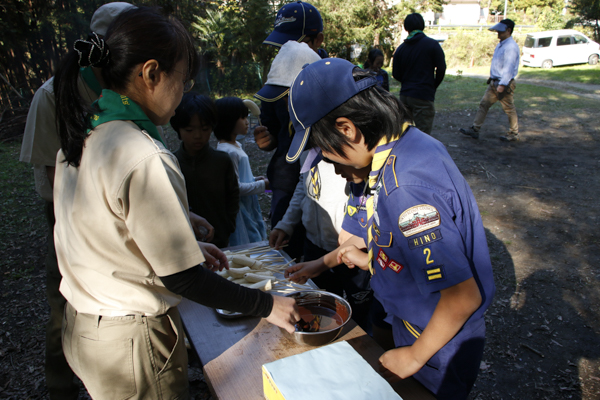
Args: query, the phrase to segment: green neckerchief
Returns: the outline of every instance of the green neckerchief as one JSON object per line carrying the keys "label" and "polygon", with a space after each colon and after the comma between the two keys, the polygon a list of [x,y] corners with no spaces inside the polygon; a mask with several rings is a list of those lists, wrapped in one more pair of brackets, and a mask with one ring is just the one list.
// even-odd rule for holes
{"label": "green neckerchief", "polygon": [[96,78],[93,72],[92,67],[84,67],[80,69],[80,73],[83,79],[87,86],[95,92],[98,97],[102,93],[102,88],[100,84]]}
{"label": "green neckerchief", "polygon": [[92,104],[98,111],[90,117],[92,129],[106,122],[117,120],[121,120],[132,121],[141,129],[146,131],[153,138],[161,142],[166,146],[161,137],[155,124],[150,121],[146,115],[138,105],[126,96],[121,95],[109,89],[104,89],[98,100]]}
{"label": "green neckerchief", "polygon": [[414,30],[412,31],[411,31],[409,35],[405,40],[408,40],[415,36],[415,35],[419,33],[423,33],[423,31],[419,30]]}

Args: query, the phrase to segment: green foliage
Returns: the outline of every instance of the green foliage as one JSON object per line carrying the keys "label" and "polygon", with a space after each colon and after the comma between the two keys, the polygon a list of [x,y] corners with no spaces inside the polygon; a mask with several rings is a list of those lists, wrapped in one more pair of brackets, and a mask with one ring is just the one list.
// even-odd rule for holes
{"label": "green foliage", "polygon": [[498,42],[497,35],[491,33],[487,31],[466,31],[462,30],[453,35],[449,36],[449,39],[444,42],[443,47],[448,68],[472,66],[490,65],[494,50]]}
{"label": "green foliage", "polygon": [[214,91],[220,94],[234,94],[249,90],[258,90],[262,85],[275,51],[274,47],[262,44],[263,40],[267,37],[267,33],[271,31],[279,3],[274,4],[267,0],[257,0],[231,1],[224,2],[214,1],[206,3],[207,7],[202,14],[195,17],[192,26],[194,32],[200,43],[204,64],[204,69],[203,73],[209,83],[203,90]]}
{"label": "green foliage", "polygon": [[562,15],[560,11],[546,6],[535,24],[542,30],[551,30],[564,29],[566,22],[566,18]]}
{"label": "green foliage", "polygon": [[376,42],[381,47],[387,47],[389,52],[392,44],[384,39],[390,37],[390,22],[391,14],[389,9],[378,2],[370,0],[358,0],[350,2],[343,0],[318,0],[313,3],[319,10],[323,19],[324,29],[324,46],[331,56],[343,58],[351,60],[351,45],[357,44],[363,47],[365,54]]}
{"label": "green foliage", "polygon": [[600,0],[573,0],[570,4],[570,8],[575,14],[579,16],[579,22],[583,25],[592,27],[594,31],[594,40],[600,43]]}

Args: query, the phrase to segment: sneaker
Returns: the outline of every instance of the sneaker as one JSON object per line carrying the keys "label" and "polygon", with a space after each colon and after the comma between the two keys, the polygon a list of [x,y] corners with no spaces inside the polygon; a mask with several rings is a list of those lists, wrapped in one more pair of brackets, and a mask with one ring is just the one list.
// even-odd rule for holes
{"label": "sneaker", "polygon": [[479,135],[479,131],[475,130],[471,125],[471,127],[464,129],[466,128],[460,128],[459,131],[463,134],[467,136],[469,136],[474,139],[478,139]]}
{"label": "sneaker", "polygon": [[519,134],[516,134],[510,133],[504,136],[500,136],[499,140],[508,142],[519,141],[520,139],[520,138]]}

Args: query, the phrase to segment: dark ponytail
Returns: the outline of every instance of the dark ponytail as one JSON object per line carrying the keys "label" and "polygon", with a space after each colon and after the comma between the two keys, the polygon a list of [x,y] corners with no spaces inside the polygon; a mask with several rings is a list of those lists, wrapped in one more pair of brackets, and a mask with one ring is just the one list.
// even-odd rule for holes
{"label": "dark ponytail", "polygon": [[[79,166],[89,123],[87,115],[94,112],[86,103],[79,92],[77,83],[80,65],[90,65],[86,60],[91,59],[91,64],[101,67],[101,72],[106,88],[119,92],[127,88],[135,67],[151,59],[157,60],[162,71],[169,74],[178,61],[186,60],[188,65],[188,75],[186,80],[196,76],[199,67],[197,51],[193,40],[179,20],[161,14],[156,8],[138,7],[121,13],[111,24],[104,39],[88,48],[79,41],[75,48],[60,64],[54,79],[54,87],[56,103],[56,120],[61,139],[61,147],[68,165]],[[86,49],[90,53],[82,55],[82,49]],[[102,56],[98,51],[98,47],[102,47]]]}

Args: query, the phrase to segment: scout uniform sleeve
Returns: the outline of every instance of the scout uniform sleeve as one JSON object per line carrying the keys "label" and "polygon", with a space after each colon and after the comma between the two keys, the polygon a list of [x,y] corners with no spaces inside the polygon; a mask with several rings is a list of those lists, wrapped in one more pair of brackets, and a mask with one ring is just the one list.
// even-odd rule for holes
{"label": "scout uniform sleeve", "polygon": [[54,94],[52,88],[53,82],[53,78],[37,90],[32,101],[28,114],[23,140],[20,157],[20,161],[27,162],[38,165],[49,166],[54,166],[56,161],[56,155],[60,147],[60,140],[56,126]]}
{"label": "scout uniform sleeve", "polygon": [[143,159],[123,181],[117,195],[116,203],[121,208],[124,220],[134,241],[157,275],[166,276],[182,271],[199,264],[204,261],[188,218],[188,206],[184,179],[177,165],[175,157],[165,153],[158,153]]}
{"label": "scout uniform sleeve", "polygon": [[296,186],[293,196],[283,217],[276,225],[274,229],[281,229],[287,234],[291,236],[293,233],[295,226],[302,221],[302,209],[301,207],[302,203],[306,197],[305,176],[302,175]]}
{"label": "scout uniform sleeve", "polygon": [[[418,286],[421,293],[432,293],[455,285],[472,277],[470,261],[465,253],[465,246],[461,223],[460,204],[453,204],[454,199],[451,194],[438,193],[434,188],[420,184],[399,187],[391,192],[387,200],[387,217],[393,222],[392,239],[396,246],[400,246],[407,266]],[[458,212],[454,211],[453,206],[458,208]]]}

